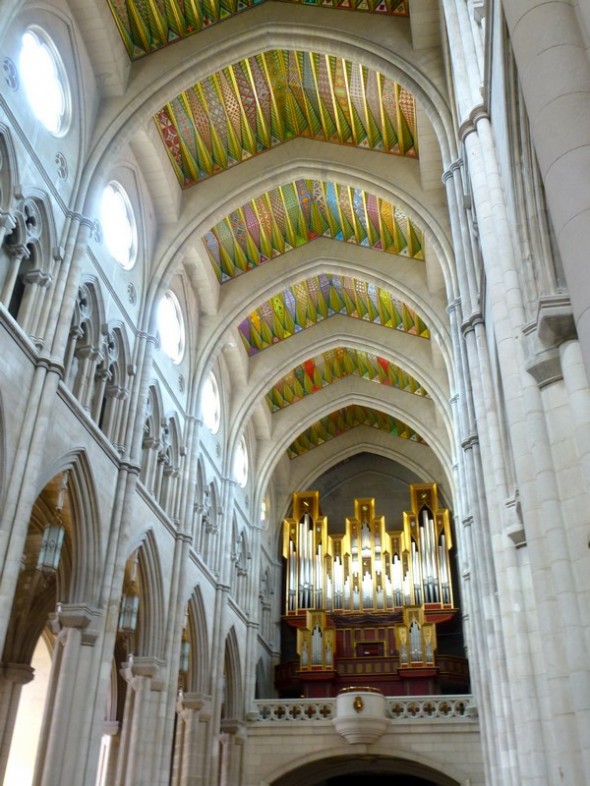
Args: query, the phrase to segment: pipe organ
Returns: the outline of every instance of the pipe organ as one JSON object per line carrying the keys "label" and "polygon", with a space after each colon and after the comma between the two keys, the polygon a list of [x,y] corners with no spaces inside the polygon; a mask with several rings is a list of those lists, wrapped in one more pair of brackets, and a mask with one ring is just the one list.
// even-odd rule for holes
{"label": "pipe organ", "polygon": [[319,512],[319,492],[294,493],[293,517],[285,520],[283,555],[287,562],[286,615],[294,615],[313,610],[365,612],[435,604],[447,608],[453,607],[449,554],[452,544],[448,509],[439,509],[436,484],[411,486],[411,510],[403,514],[402,529],[387,530],[384,516],[375,513],[375,500],[370,498],[355,499],[354,516],[346,518],[344,534],[328,534],[327,518]]}
{"label": "pipe organ", "polygon": [[[276,669],[279,693],[310,696],[333,695],[343,687],[358,684],[359,678],[391,695],[406,693],[433,693],[466,689],[468,682],[467,662],[464,656],[458,611],[454,606],[450,554],[452,543],[449,511],[439,506],[437,484],[410,485],[410,505],[397,526],[389,527],[385,517],[377,511],[374,498],[355,498],[353,515],[345,518],[344,526],[328,528],[328,518],[321,513],[318,491],[299,492],[293,495],[293,516],[283,521],[283,556],[285,560],[285,604],[283,624],[285,646],[282,662]],[[438,652],[441,629],[447,652]]]}

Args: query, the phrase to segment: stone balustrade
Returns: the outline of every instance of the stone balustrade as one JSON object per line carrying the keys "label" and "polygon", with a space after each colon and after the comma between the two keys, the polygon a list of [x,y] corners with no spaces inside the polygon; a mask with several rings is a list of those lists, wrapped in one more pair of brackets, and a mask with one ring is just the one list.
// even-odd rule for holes
{"label": "stone balustrade", "polygon": [[[386,715],[392,721],[408,722],[425,719],[432,722],[477,722],[477,711],[474,699],[471,695],[448,695],[444,696],[404,696],[386,697]],[[336,699],[332,698],[317,699],[256,700],[249,716],[249,722],[271,721],[305,721],[330,720],[335,717]]]}

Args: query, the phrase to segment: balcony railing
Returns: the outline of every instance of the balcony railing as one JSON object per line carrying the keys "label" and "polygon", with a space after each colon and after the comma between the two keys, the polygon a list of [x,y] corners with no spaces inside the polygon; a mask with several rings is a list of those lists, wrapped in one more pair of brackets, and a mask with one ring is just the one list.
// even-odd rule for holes
{"label": "balcony railing", "polygon": [[[392,721],[410,722],[419,719],[439,722],[477,722],[477,711],[473,697],[469,695],[448,695],[444,696],[418,696],[386,697],[387,715]],[[336,698],[318,699],[256,700],[248,719],[253,722],[270,721],[278,721],[301,722],[306,721],[329,720],[335,716]]]}

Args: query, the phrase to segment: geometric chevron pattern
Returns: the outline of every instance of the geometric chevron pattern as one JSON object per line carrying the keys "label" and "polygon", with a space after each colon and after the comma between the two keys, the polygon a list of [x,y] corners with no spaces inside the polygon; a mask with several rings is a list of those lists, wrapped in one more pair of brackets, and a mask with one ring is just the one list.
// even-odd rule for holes
{"label": "geometric chevron pattern", "polygon": [[[107,0],[130,58],[135,60],[264,2],[264,0]],[[409,16],[408,0],[304,0],[305,5],[339,8],[396,16]],[[302,0],[289,0],[296,3]]]}
{"label": "geometric chevron pattern", "polygon": [[325,319],[340,314],[398,330],[424,338],[430,338],[429,328],[420,317],[403,302],[394,298],[392,294],[371,283],[346,276],[321,274],[299,282],[284,290],[262,304],[239,324],[238,328],[247,352],[251,356]]}
{"label": "geometric chevron pattern", "polygon": [[157,112],[154,118],[181,187],[185,188],[296,137],[303,137],[417,158],[415,102],[411,93],[366,66],[330,55],[290,50],[270,50],[242,60],[215,73],[180,93]]}
{"label": "geometric chevron pattern", "polygon": [[352,405],[336,411],[316,422],[300,434],[294,442],[289,445],[287,452],[290,459],[295,458],[324,443],[358,426],[364,425],[384,431],[390,434],[426,445],[425,440],[405,423],[387,414],[367,407],[356,405]]}
{"label": "geometric chevron pattern", "polygon": [[379,356],[356,349],[340,347],[323,353],[319,357],[310,358],[287,374],[267,392],[266,399],[271,412],[275,412],[299,401],[303,398],[320,390],[330,384],[351,375],[357,376],[425,397],[429,395],[420,383],[396,365]]}
{"label": "geometric chevron pattern", "polygon": [[320,237],[327,237],[391,253],[424,260],[424,234],[408,216],[392,204],[362,190],[328,181],[306,180],[301,179],[274,189],[250,201],[218,222],[203,238],[218,280],[223,283],[284,253]]}

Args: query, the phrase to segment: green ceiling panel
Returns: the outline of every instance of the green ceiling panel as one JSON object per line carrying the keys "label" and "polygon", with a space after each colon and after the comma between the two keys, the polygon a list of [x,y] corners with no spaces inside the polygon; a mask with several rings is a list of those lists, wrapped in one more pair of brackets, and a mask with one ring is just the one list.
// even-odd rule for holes
{"label": "green ceiling panel", "polygon": [[271,412],[275,412],[297,402],[306,396],[315,393],[335,381],[354,375],[421,396],[429,395],[421,384],[399,367],[383,358],[361,350],[340,347],[307,360],[281,379],[265,396]]}
{"label": "green ceiling panel", "polygon": [[414,441],[426,445],[425,440],[406,424],[399,420],[382,412],[358,405],[352,405],[336,411],[316,422],[302,433],[298,437],[287,449],[288,457],[293,459],[326,442],[358,426],[364,425],[384,431],[395,436]]}
{"label": "green ceiling panel", "polygon": [[414,98],[404,88],[362,65],[332,56],[300,51],[270,50],[228,66],[179,94],[156,113],[155,121],[180,184],[185,188],[296,137],[304,137],[417,158],[417,136]]}
{"label": "green ceiling panel", "polygon": [[251,356],[327,318],[339,314],[367,321],[425,338],[430,338],[428,327],[418,315],[404,303],[394,298],[391,293],[372,284],[346,276],[321,274],[289,287],[261,305],[239,324],[239,331],[247,352]]}
{"label": "green ceiling panel", "polygon": [[400,210],[392,204],[362,190],[325,181],[297,180],[266,193],[252,200],[223,219],[204,236],[204,241],[218,279],[222,284],[290,250],[320,237],[327,237],[417,259],[424,259],[424,240],[422,231]]}
{"label": "green ceiling panel", "polygon": [[[263,3],[266,0],[107,0],[130,58],[135,60],[194,34],[217,23]],[[404,17],[409,15],[409,0],[303,0],[304,5],[318,6]],[[286,0],[300,4],[301,0]]]}

